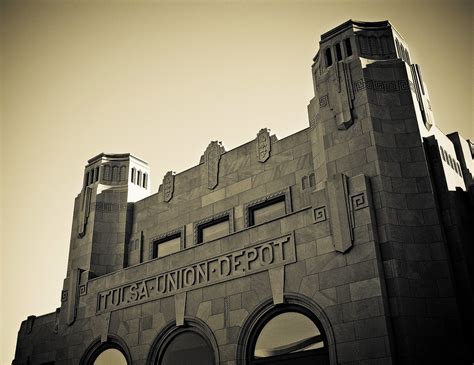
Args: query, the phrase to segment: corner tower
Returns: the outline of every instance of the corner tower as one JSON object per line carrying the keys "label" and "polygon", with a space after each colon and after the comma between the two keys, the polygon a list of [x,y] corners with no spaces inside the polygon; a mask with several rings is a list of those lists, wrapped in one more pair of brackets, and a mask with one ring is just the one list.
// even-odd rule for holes
{"label": "corner tower", "polygon": [[68,274],[76,268],[90,272],[90,276],[100,276],[123,268],[126,261],[126,248],[133,211],[130,203],[135,202],[148,196],[150,192],[150,177],[148,163],[129,154],[107,154],[101,153],[88,161],[84,173],[83,187],[75,201],[68,269]]}
{"label": "corner tower", "polygon": [[[354,218],[350,213],[354,208],[347,199],[351,196],[351,179],[360,174],[366,175],[372,194],[376,226],[372,234],[377,243],[379,269],[383,276],[384,310],[389,313],[390,351],[400,363],[438,363],[441,359],[454,361],[453,354],[457,354],[459,362],[466,360],[460,328],[456,297],[448,288],[454,287],[449,250],[437,210],[437,199],[430,173],[430,161],[427,154],[428,139],[433,137],[440,141],[448,140],[435,125],[428,94],[418,65],[412,63],[408,46],[400,35],[388,21],[362,22],[349,20],[321,36],[320,49],[313,60],[312,71],[315,95],[308,107],[313,158],[316,180],[316,189],[329,191],[328,196],[332,232],[345,239],[339,252],[348,252],[354,239]],[[466,189],[461,176],[456,176],[450,189]]]}

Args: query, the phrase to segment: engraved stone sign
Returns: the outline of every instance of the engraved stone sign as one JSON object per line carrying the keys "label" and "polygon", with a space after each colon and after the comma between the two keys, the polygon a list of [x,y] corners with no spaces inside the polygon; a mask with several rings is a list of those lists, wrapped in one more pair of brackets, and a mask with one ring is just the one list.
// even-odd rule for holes
{"label": "engraved stone sign", "polygon": [[104,312],[173,295],[209,285],[285,265],[296,261],[294,237],[291,233],[281,237],[237,250],[162,273],[137,281],[102,291],[97,294],[97,312]]}

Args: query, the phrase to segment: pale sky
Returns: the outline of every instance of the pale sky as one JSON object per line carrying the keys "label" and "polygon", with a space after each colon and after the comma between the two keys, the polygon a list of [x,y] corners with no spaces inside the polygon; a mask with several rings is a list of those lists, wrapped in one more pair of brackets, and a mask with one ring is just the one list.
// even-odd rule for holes
{"label": "pale sky", "polygon": [[152,1],[0,1],[1,60],[0,87],[1,179],[0,364],[11,364],[19,325],[29,314],[40,315],[54,311],[60,304],[60,295],[66,270],[74,198],[80,191],[85,161],[101,152],[129,152],[149,162],[151,167],[152,192],[156,192],[167,170],[182,171],[196,164],[211,140],[221,140],[228,150],[253,139],[261,128],[268,127],[281,138],[308,126],[306,107],[313,94],[311,66],[321,34],[349,19],[373,21],[388,19],[404,37],[410,48],[412,61],[421,65],[438,126],[447,133],[457,130],[466,138],[473,138],[472,42],[473,26],[471,1],[440,1],[280,1],[174,2]]}

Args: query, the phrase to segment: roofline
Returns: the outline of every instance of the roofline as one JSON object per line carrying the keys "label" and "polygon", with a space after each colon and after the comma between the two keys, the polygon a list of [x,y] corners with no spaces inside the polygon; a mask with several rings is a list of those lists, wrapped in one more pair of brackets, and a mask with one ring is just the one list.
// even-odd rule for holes
{"label": "roofline", "polygon": [[355,27],[362,29],[385,29],[391,27],[390,21],[385,20],[372,22],[358,21],[350,19],[349,20],[326,32],[321,35],[321,41],[324,41],[350,28]]}

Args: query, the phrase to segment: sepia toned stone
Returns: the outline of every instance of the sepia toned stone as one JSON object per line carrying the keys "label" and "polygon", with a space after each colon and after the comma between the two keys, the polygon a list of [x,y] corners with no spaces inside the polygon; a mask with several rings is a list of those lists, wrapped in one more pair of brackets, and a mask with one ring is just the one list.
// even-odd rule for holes
{"label": "sepia toned stone", "polygon": [[[362,22],[350,20],[323,34],[312,67],[315,94],[308,106],[309,127],[279,140],[267,128],[260,130],[255,139],[226,152],[221,142],[211,141],[198,164],[180,173],[167,172],[158,192],[151,193],[148,163],[129,154],[99,154],[87,162],[79,195],[75,198],[67,274],[58,297],[61,307],[49,314],[29,317],[20,325],[14,364],[91,364],[107,347],[121,350],[128,364],[158,364],[171,344],[183,349],[178,356],[193,354],[187,363],[242,365],[257,363],[296,363],[304,357],[307,363],[344,364],[398,363],[403,364],[472,363],[472,279],[473,266],[472,243],[474,171],[473,144],[456,133],[445,136],[437,127],[419,67],[412,63],[406,42],[388,21]],[[198,359],[193,346],[178,342],[182,333],[201,338],[203,351]],[[257,349],[256,340],[269,331],[280,341],[274,348]],[[294,338],[299,333],[314,333],[312,337]]]}

